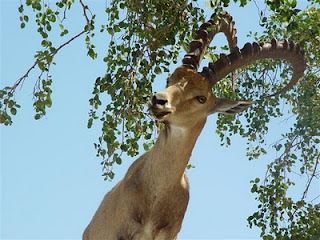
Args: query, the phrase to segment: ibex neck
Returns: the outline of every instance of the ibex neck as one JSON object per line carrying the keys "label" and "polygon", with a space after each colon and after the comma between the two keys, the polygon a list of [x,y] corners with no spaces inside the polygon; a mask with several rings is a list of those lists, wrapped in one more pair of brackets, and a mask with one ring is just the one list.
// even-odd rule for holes
{"label": "ibex neck", "polygon": [[152,179],[155,180],[154,184],[176,184],[180,182],[190,158],[193,149],[197,139],[203,128],[204,122],[198,125],[191,129],[187,129],[168,126],[160,131],[158,138],[154,146],[149,153],[150,153],[147,165],[148,173],[152,175]]}

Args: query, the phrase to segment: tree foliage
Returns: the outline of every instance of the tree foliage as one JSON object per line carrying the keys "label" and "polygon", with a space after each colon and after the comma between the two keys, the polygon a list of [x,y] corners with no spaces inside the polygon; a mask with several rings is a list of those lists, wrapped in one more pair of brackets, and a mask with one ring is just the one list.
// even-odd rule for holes
{"label": "tree foliage", "polygon": [[[260,42],[273,37],[280,39],[288,38],[300,43],[305,51],[307,66],[304,78],[295,89],[275,98],[262,98],[267,94],[273,92],[289,79],[292,71],[289,65],[279,60],[265,60],[238,70],[235,75],[237,81],[235,87],[230,75],[213,89],[219,97],[252,99],[259,103],[240,116],[219,116],[216,131],[220,136],[222,144],[231,145],[232,135],[238,134],[248,141],[247,155],[249,160],[257,159],[268,152],[265,141],[272,119],[285,117],[284,121],[292,121],[292,127],[285,132],[271,145],[277,154],[275,158],[269,160],[265,176],[259,176],[253,180],[251,192],[254,193],[258,202],[257,211],[247,218],[250,227],[260,227],[262,239],[320,239],[320,211],[319,196],[308,196],[308,191],[314,180],[319,178],[320,150],[320,73],[320,17],[319,0],[309,0],[307,9],[298,9],[297,0],[266,0],[264,9],[260,13],[260,24],[265,28],[261,37],[254,33],[247,33]],[[107,14],[106,23],[99,28],[100,36],[111,35],[108,51],[102,60],[106,63],[106,74],[96,79],[93,85],[92,97],[89,101],[91,108],[88,121],[88,128],[100,122],[102,127],[100,136],[94,145],[98,156],[102,158],[103,174],[106,179],[112,179],[114,175],[112,168],[113,164],[121,164],[123,153],[133,157],[138,154],[141,141],[145,151],[152,145],[154,130],[157,126],[147,113],[146,105],[152,93],[152,84],[158,74],[169,73],[169,65],[177,62],[180,53],[192,38],[192,33],[205,19],[204,12],[195,1],[111,0],[105,10]],[[91,39],[96,37],[95,15],[83,1],[66,0],[54,1],[27,0],[17,7],[22,29],[29,23],[30,19],[34,19],[41,38],[41,49],[35,53],[35,61],[23,76],[12,85],[0,90],[0,123],[9,126],[20,105],[15,100],[16,89],[26,80],[30,71],[37,68],[40,73],[35,81],[33,96],[34,100],[35,119],[40,119],[52,105],[50,68],[57,53],[65,46],[72,43],[77,38],[84,36],[88,56],[95,60],[98,54]],[[76,4],[80,5],[84,19],[83,29],[71,37],[64,24],[70,9]],[[306,186],[299,199],[294,199],[290,194],[295,184],[296,174],[306,181]],[[207,1],[214,12],[221,12],[230,4],[229,0]],[[59,29],[60,35],[64,42],[60,45],[56,45],[49,39],[53,29]],[[218,52],[213,46],[206,56],[212,60],[216,59]],[[245,0],[233,0],[242,8],[249,3]],[[101,99],[110,98],[107,103]]]}

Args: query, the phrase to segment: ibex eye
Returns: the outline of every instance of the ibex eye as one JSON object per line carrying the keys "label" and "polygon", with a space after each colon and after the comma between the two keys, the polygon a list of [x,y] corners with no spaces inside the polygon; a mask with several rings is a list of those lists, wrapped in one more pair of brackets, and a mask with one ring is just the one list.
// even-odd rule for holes
{"label": "ibex eye", "polygon": [[199,103],[204,104],[207,100],[208,99],[204,96],[198,96],[196,97],[199,102]]}

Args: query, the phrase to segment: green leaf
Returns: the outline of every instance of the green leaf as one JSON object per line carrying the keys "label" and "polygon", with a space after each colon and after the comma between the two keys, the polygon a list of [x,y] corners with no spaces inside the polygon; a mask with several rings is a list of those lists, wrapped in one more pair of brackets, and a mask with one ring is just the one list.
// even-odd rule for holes
{"label": "green leaf", "polygon": [[38,61],[38,66],[41,71],[45,71],[45,63],[41,61],[39,63]]}
{"label": "green leaf", "polygon": [[162,72],[160,67],[158,66],[156,66],[154,70],[155,73],[157,74],[161,74]]}
{"label": "green leaf", "polygon": [[52,100],[51,99],[47,99],[45,102],[46,107],[51,108],[52,104]]}
{"label": "green leaf", "polygon": [[15,105],[15,101],[11,100],[9,100],[8,104],[7,104],[9,108],[11,108]]}
{"label": "green leaf", "polygon": [[1,124],[5,123],[5,119],[6,120],[4,116],[1,114],[0,115],[0,122]]}
{"label": "green leaf", "polygon": [[56,20],[56,16],[53,14],[49,14],[51,15],[48,15],[47,19],[51,22],[55,22]]}
{"label": "green leaf", "polygon": [[119,165],[121,165],[122,162],[121,158],[117,156],[115,160],[115,162]]}
{"label": "green leaf", "polygon": [[50,24],[46,25],[46,27],[47,31],[51,31],[52,28]]}
{"label": "green leaf", "polygon": [[88,51],[87,55],[91,57],[93,59],[95,59],[97,55],[91,47]]}
{"label": "green leaf", "polygon": [[196,168],[195,167],[195,166],[191,164],[188,164],[187,167],[188,170]]}
{"label": "green leaf", "polygon": [[87,128],[91,128],[93,123],[93,118],[89,118],[87,125]]}
{"label": "green leaf", "polygon": [[108,177],[112,180],[113,179],[115,174],[111,171],[108,173]]}
{"label": "green leaf", "polygon": [[15,108],[11,108],[10,110],[12,115],[16,115],[17,111]]}
{"label": "green leaf", "polygon": [[20,5],[18,9],[19,13],[22,13],[24,11],[23,6],[24,5]]}
{"label": "green leaf", "polygon": [[47,40],[43,40],[41,43],[41,44],[43,47],[47,47],[48,43],[47,45]]}
{"label": "green leaf", "polygon": [[254,193],[257,191],[257,186],[258,185],[254,184],[251,189],[251,192]]}
{"label": "green leaf", "polygon": [[240,7],[244,7],[247,3],[247,0],[240,0]]}
{"label": "green leaf", "polygon": [[41,117],[41,115],[39,114],[37,114],[34,116],[35,120],[39,120]]}

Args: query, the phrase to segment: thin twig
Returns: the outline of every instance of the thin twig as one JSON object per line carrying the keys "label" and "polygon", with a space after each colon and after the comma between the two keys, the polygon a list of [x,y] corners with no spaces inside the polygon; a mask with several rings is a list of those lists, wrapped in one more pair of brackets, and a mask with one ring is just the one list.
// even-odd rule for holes
{"label": "thin twig", "polygon": [[[79,1],[82,6],[83,10],[83,14],[86,20],[87,24],[89,27],[90,28],[91,28],[91,24],[89,19],[86,13],[87,10],[91,11],[90,10],[89,10],[87,5],[84,5],[83,1],[81,0],[79,0]],[[89,13],[93,14],[91,12]]]}
{"label": "thin twig", "polygon": [[306,188],[302,196],[302,199],[301,200],[305,199],[307,195],[309,188],[313,179],[316,175],[316,171],[319,163],[320,155],[320,154],[319,154],[316,160],[315,166],[310,178],[308,181]]}
{"label": "thin twig", "polygon": [[317,196],[309,202],[311,202],[311,203],[317,199],[320,198],[320,195]]}

